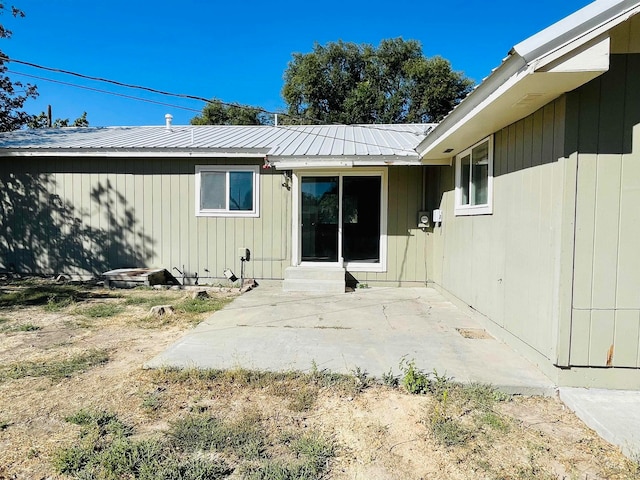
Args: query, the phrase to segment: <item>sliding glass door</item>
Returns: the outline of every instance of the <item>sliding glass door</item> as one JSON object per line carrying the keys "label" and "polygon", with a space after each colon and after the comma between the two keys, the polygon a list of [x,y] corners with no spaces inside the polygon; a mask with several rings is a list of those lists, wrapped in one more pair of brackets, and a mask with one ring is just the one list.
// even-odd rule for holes
{"label": "sliding glass door", "polygon": [[300,176],[300,229],[301,249],[300,260],[305,263],[358,264],[367,264],[372,266],[381,264],[382,202],[383,185],[381,174],[358,175],[347,174],[337,175],[304,175]]}

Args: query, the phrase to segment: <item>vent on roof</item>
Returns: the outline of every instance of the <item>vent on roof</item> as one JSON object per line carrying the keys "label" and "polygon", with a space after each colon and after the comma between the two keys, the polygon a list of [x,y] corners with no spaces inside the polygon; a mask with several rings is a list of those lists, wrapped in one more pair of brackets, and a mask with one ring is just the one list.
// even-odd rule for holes
{"label": "vent on roof", "polygon": [[171,114],[167,113],[165,116],[166,125],[166,129],[169,130],[171,130],[173,116]]}

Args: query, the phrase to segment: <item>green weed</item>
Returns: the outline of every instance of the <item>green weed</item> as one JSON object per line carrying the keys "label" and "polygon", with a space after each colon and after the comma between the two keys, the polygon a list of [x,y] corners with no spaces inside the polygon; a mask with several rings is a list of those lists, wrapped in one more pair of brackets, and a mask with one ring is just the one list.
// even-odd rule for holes
{"label": "green weed", "polygon": [[54,456],[53,463],[57,473],[72,475],[76,478],[86,479],[100,478],[104,479],[133,478],[144,480],[161,479],[175,479],[188,480],[225,478],[233,471],[223,460],[209,460],[202,458],[185,458],[171,449],[165,440],[155,438],[135,440],[131,438],[132,430],[124,425],[115,415],[102,411],[85,411],[75,413],[67,419],[71,422],[83,426],[80,440],[76,445],[58,450]]}
{"label": "green weed", "polygon": [[431,385],[431,381],[428,374],[416,368],[414,360],[407,361],[405,357],[403,357],[400,362],[399,367],[402,373],[402,377],[401,381],[403,386],[409,393],[416,394],[424,394],[428,393]]}
{"label": "green weed", "polygon": [[301,436],[290,435],[283,441],[295,458],[291,460],[277,459],[267,459],[257,465],[253,465],[245,469],[245,478],[252,480],[312,480],[324,478],[329,468],[329,460],[335,456],[335,446],[334,442],[319,432],[311,431]]}
{"label": "green weed", "polygon": [[27,377],[47,377],[56,380],[71,376],[74,374],[83,372],[94,366],[106,363],[109,359],[106,351],[97,349],[63,360],[56,360],[37,362],[19,362],[0,367],[0,381],[8,379],[19,379]]}
{"label": "green weed", "polygon": [[245,413],[240,419],[233,421],[227,421],[208,415],[190,415],[173,423],[169,432],[172,445],[179,450],[188,452],[218,450],[230,452],[241,458],[250,460],[262,457],[265,450],[266,435],[263,431],[260,416],[252,413]]}
{"label": "green weed", "polygon": [[4,291],[0,292],[0,307],[13,308],[25,306],[60,305],[66,305],[87,297],[91,295],[87,290],[77,286],[49,284],[33,284],[25,287],[21,285],[9,288]]}
{"label": "green weed", "polygon": [[160,409],[163,403],[163,389],[156,389],[156,390],[146,393],[142,401],[142,407],[149,413],[154,412]]}
{"label": "green weed", "polygon": [[42,327],[32,324],[28,323],[26,324],[22,324],[15,327],[14,331],[23,332],[28,332],[40,330]]}
{"label": "green weed", "polygon": [[90,318],[105,318],[114,316],[122,313],[125,309],[122,305],[113,303],[96,303],[96,304],[84,307],[78,310],[78,313]]}

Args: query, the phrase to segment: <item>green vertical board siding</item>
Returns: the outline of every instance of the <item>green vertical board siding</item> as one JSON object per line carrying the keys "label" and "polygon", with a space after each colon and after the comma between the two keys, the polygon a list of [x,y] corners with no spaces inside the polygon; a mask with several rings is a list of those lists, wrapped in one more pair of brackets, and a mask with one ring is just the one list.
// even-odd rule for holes
{"label": "green vertical board siding", "polygon": [[571,348],[570,357],[571,365],[576,366],[589,366],[589,355],[591,340],[591,310],[575,310],[572,315],[571,330]]}
{"label": "green vertical board siding", "polygon": [[[434,229],[432,240],[434,256],[432,261],[434,265],[441,265],[441,274],[435,281],[550,360],[555,357],[558,324],[557,303],[557,290],[559,283],[558,253],[563,226],[561,221],[564,190],[564,146],[555,143],[564,141],[564,136],[556,132],[564,125],[565,99],[561,97],[533,114],[495,133],[494,138],[494,162],[493,215],[454,216],[454,167],[442,167],[442,178],[446,177],[449,182],[441,182],[442,198],[440,205],[444,214],[442,225]],[[481,139],[469,139],[471,143]]]}
{"label": "green vertical board siding", "polygon": [[638,358],[640,351],[640,312],[637,310],[615,310],[615,325],[613,359],[612,365],[624,367],[639,367]]}
{"label": "green vertical board siding", "polygon": [[[638,252],[638,240],[640,236],[640,156],[640,94],[637,88],[637,80],[640,76],[640,53],[625,55],[611,55],[610,71],[569,94],[569,102],[577,113],[571,117],[567,129],[567,140],[574,142],[574,132],[578,132],[573,151],[577,151],[578,177],[576,197],[576,215],[573,313],[570,364],[577,366],[606,366],[607,355],[614,366],[638,368],[638,333],[640,329],[640,256]],[[575,327],[576,317],[589,313],[591,319],[588,335]],[[584,337],[589,337],[586,364]]]}
{"label": "green vertical board siding", "polygon": [[[285,235],[290,235],[290,192],[281,186],[281,174],[260,173],[261,190],[273,193],[260,203],[260,218],[195,217],[195,164],[232,163],[211,159],[37,158],[24,158],[17,162],[1,162],[0,181],[3,186],[2,208],[14,208],[3,216],[3,227],[0,233],[0,266],[7,269],[46,274],[62,273],[78,275],[100,274],[108,269],[126,267],[148,267],[165,268],[180,276],[172,267],[184,268],[190,276],[221,278],[224,268],[229,267],[239,274],[240,266],[238,247],[246,247],[263,253],[248,265],[248,272],[262,271],[282,277],[282,264],[290,264],[289,252],[280,245]],[[254,243],[263,238],[274,239],[267,246]],[[21,229],[18,240],[8,237]],[[21,187],[10,194],[8,189],[14,185]],[[283,230],[274,233],[273,227]]]}

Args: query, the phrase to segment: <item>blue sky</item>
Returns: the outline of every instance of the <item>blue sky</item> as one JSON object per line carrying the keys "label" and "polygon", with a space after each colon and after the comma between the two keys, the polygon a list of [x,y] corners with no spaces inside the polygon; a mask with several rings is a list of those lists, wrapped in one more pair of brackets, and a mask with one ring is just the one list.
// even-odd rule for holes
{"label": "blue sky", "polygon": [[[585,0],[539,0],[535,2],[495,1],[399,2],[364,1],[282,2],[185,0],[181,1],[63,0],[17,0],[16,5],[27,13],[25,18],[13,20],[6,12],[1,21],[13,31],[13,38],[0,41],[0,48],[10,57],[38,64],[173,92],[261,106],[269,110],[283,109],[281,94],[282,76],[293,52],[310,52],[315,41],[321,44],[339,40],[377,45],[384,38],[400,37],[419,40],[427,57],[439,55],[451,61],[453,68],[478,82],[499,64],[513,45],[589,3]],[[163,125],[165,113],[172,113],[175,124],[186,124],[196,112],[169,106],[146,103],[11,74],[12,78],[38,84],[40,97],[27,103],[27,112],[38,113],[51,103],[54,117],[74,119],[86,111],[91,125]],[[199,110],[204,106],[201,102],[159,96],[39,70],[10,62],[9,70]]]}

